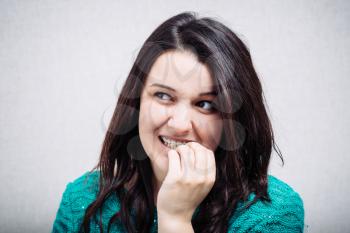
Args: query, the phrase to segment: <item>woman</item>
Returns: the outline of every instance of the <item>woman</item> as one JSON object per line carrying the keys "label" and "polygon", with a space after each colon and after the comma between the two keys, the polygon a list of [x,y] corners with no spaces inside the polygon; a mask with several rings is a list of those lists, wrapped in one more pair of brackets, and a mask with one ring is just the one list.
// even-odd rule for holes
{"label": "woman", "polygon": [[303,202],[299,194],[285,183],[273,176],[267,174],[272,147],[285,162],[275,143],[271,125],[264,105],[262,88],[253,66],[249,51],[240,39],[226,26],[211,18],[198,18],[195,13],[185,12],[169,19],[160,25],[146,40],[139,53],[121,92],[103,144],[99,162],[94,169],[67,185],[51,232],[183,232],[217,232],[303,232],[304,222]]}

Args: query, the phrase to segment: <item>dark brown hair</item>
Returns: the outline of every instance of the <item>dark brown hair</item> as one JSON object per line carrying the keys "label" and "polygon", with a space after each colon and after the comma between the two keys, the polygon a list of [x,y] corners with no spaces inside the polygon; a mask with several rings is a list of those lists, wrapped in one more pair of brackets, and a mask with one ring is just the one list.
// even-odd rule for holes
{"label": "dark brown hair", "polygon": [[[109,221],[107,233],[111,225],[119,217],[129,233],[140,232],[145,233],[150,231],[153,221],[155,204],[152,186],[152,170],[149,159],[142,147],[138,133],[138,121],[140,105],[140,97],[143,86],[153,63],[164,52],[177,49],[188,50],[197,56],[198,60],[209,67],[218,95],[214,103],[223,120],[224,128],[220,144],[215,151],[216,165],[216,180],[212,189],[200,205],[200,212],[192,221],[195,232],[208,233],[218,233],[227,232],[229,219],[236,209],[238,201],[246,201],[250,193],[256,193],[254,200],[245,207],[247,208],[258,200],[270,201],[267,191],[267,174],[272,148],[276,151],[284,164],[283,158],[275,142],[272,127],[265,107],[262,87],[252,63],[251,56],[247,47],[236,34],[223,24],[212,18],[198,18],[195,12],[184,12],[165,21],[149,36],[141,48],[121,91],[107,132],[103,144],[99,162],[93,170],[100,169],[99,190],[96,200],[87,209],[81,227],[82,231],[89,232],[90,219],[102,211],[103,204],[110,195],[117,194],[121,201],[121,210],[112,217]],[[130,189],[124,193],[124,185],[129,182],[132,178],[136,178]],[[103,233],[103,228],[100,220],[99,225]],[[132,214],[132,209],[136,210],[134,217]]]}

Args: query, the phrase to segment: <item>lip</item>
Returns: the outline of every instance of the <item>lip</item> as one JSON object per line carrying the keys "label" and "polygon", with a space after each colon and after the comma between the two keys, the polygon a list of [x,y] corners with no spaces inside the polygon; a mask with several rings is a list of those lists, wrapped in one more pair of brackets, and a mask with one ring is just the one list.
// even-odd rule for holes
{"label": "lip", "polygon": [[160,135],[160,137],[165,137],[175,141],[186,142],[186,143],[189,142],[193,142],[194,140],[182,138],[175,137],[163,135]]}

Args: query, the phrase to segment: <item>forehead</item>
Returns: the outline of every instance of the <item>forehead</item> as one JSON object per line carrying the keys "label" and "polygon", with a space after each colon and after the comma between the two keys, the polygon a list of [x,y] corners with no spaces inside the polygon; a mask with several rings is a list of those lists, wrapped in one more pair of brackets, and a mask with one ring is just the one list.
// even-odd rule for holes
{"label": "forehead", "polygon": [[184,88],[191,88],[194,92],[195,90],[202,91],[203,89],[210,90],[213,86],[213,82],[211,74],[209,68],[204,64],[198,61],[197,57],[192,53],[188,51],[172,50],[164,53],[157,58],[152,67],[146,81],[146,86],[150,86],[154,83],[160,83],[169,86],[173,87],[175,89],[184,90]]}

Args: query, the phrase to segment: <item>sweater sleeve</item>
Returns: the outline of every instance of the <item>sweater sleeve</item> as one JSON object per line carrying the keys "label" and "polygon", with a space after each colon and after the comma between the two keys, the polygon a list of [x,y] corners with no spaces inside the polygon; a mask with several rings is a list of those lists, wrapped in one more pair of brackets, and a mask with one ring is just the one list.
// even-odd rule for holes
{"label": "sweater sleeve", "polygon": [[[229,223],[228,233],[300,233],[304,232],[304,205],[301,196],[285,183],[275,177],[269,176],[269,183],[268,192],[272,202],[266,202],[258,201],[246,210],[242,212],[236,211],[230,220]],[[249,197],[249,201],[251,201],[255,194],[251,194]]]}
{"label": "sweater sleeve", "polygon": [[266,218],[262,220],[259,224],[255,225],[250,232],[255,233],[303,233],[304,231],[304,217],[303,219],[304,214],[303,210],[299,213],[291,211],[285,210],[281,210],[280,212],[270,215]]}
{"label": "sweater sleeve", "polygon": [[52,229],[51,233],[59,233],[64,232],[69,233],[73,232],[72,213],[71,203],[70,198],[70,189],[71,183],[69,183],[66,187],[66,188],[62,196],[62,197],[56,216]]}

